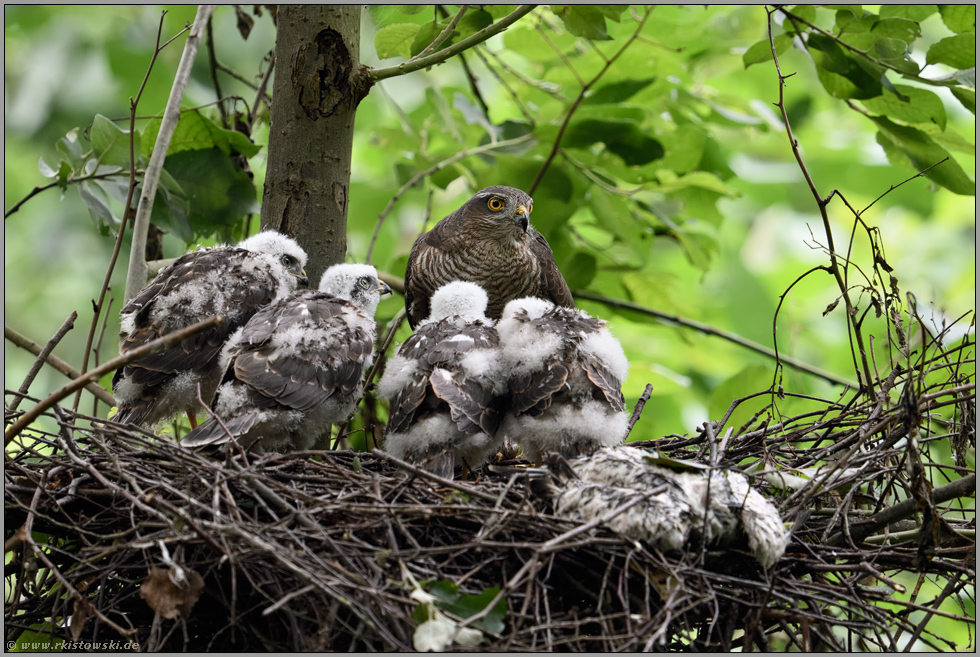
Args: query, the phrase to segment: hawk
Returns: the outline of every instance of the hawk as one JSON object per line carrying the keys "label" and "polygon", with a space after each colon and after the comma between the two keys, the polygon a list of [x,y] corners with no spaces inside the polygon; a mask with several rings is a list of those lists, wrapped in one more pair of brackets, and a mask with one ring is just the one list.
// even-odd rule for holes
{"label": "hawk", "polygon": [[535,492],[551,499],[556,514],[581,522],[594,520],[639,497],[640,501],[607,521],[607,525],[618,534],[633,540],[642,540],[660,550],[680,550],[686,545],[699,546],[701,536],[708,545],[731,545],[745,535],[751,553],[764,568],[770,568],[784,553],[790,537],[775,506],[750,486],[745,476],[733,470],[714,470],[699,464],[660,459],[640,449],[626,445],[601,448],[593,453],[568,460],[556,455],[547,456],[548,470],[545,480],[534,481]]}
{"label": "hawk", "polygon": [[540,463],[544,452],[556,451],[566,457],[623,442],[627,426],[624,398],[620,388],[628,372],[628,362],[619,342],[609,331],[605,322],[577,309],[558,306],[544,299],[526,298],[509,302],[497,327],[500,340],[502,368],[508,376],[510,407],[502,426],[507,438],[521,442],[525,456],[534,463]]}
{"label": "hawk", "polygon": [[431,295],[441,286],[455,280],[471,281],[481,286],[489,295],[486,317],[499,320],[504,306],[509,300],[530,296],[545,298],[559,306],[575,307],[571,293],[555,262],[551,248],[543,235],[529,225],[529,218],[533,207],[531,197],[521,190],[505,186],[494,186],[480,190],[461,207],[440,221],[434,228],[417,239],[410,252],[405,278],[405,298],[407,315],[413,329],[429,316]]}
{"label": "hawk", "polygon": [[250,319],[261,307],[294,291],[300,283],[307,284],[304,268],[307,257],[305,251],[292,239],[275,231],[264,231],[234,246],[217,246],[185,254],[159,272],[150,284],[126,304],[121,311],[120,355],[124,354],[153,340],[217,315],[224,319],[220,325],[192,336],[171,347],[131,362],[115,372],[112,382],[118,410],[113,420],[128,422],[149,428],[186,410],[193,426],[199,386],[202,401],[209,404],[221,379],[218,356],[227,338]]}
{"label": "hawk", "polygon": [[432,297],[430,317],[420,323],[414,334],[402,344],[396,356],[389,361],[378,387],[379,393],[391,402],[385,447],[392,456],[420,464],[427,470],[448,479],[453,478],[455,465],[462,465],[464,474],[482,465],[488,456],[496,452],[502,440],[496,437],[502,409],[504,382],[499,369],[498,335],[485,314],[488,298],[487,292],[474,283],[457,281],[440,287]]}
{"label": "hawk", "polygon": [[318,443],[322,436],[329,440],[330,425],[347,420],[362,397],[364,369],[372,363],[375,332],[374,315],[382,294],[390,293],[390,288],[380,280],[374,267],[362,264],[337,264],[324,272],[317,290],[299,291],[261,310],[230,338],[220,356],[226,372],[213,406],[217,418],[211,418],[182,438],[181,445],[188,447],[227,443],[233,436],[243,447],[259,453],[272,450],[326,448]]}

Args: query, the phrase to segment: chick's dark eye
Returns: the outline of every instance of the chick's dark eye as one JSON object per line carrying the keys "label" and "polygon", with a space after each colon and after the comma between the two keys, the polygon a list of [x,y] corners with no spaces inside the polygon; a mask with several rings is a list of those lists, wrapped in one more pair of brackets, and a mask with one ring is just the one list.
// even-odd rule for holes
{"label": "chick's dark eye", "polygon": [[500,198],[494,197],[488,200],[488,205],[489,209],[494,212],[502,210],[504,206],[504,202]]}
{"label": "chick's dark eye", "polygon": [[362,289],[368,289],[372,282],[370,277],[360,277],[357,282],[357,286]]}
{"label": "chick's dark eye", "polygon": [[287,255],[283,255],[281,258],[281,263],[285,266],[289,266],[293,263],[293,259],[291,256]]}

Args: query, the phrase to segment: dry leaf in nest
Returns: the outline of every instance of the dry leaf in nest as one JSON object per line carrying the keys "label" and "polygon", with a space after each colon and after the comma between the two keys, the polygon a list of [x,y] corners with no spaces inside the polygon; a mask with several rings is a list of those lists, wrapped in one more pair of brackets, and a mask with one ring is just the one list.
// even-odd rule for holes
{"label": "dry leaf in nest", "polygon": [[[145,600],[152,609],[166,619],[174,619],[179,615],[186,618],[199,598],[204,588],[203,578],[195,571],[188,569],[181,569],[181,575],[177,575],[173,568],[163,569],[154,567],[140,588],[140,597]],[[184,579],[182,584],[175,583],[174,579]]]}

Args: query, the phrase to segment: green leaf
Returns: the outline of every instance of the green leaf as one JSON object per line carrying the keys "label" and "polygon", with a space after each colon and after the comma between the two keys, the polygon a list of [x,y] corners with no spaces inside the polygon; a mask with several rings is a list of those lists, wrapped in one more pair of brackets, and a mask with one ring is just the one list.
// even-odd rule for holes
{"label": "green leaf", "polygon": [[908,100],[904,100],[888,90],[877,98],[862,100],[863,105],[871,112],[908,123],[925,123],[932,122],[938,125],[941,129],[945,129],[947,118],[944,104],[937,94],[929,90],[903,85],[896,85],[895,90]]}
{"label": "green leaf", "polygon": [[[461,618],[466,619],[482,611],[501,590],[497,587],[488,588],[476,595],[458,592],[459,587],[451,581],[441,580],[432,583],[427,591],[437,598],[436,606]],[[507,609],[506,598],[501,598],[486,617],[476,621],[471,625],[488,632],[498,634],[504,631],[505,627],[504,620]]]}
{"label": "green leaf", "polygon": [[626,101],[653,83],[657,79],[654,77],[633,80],[631,79],[605,85],[597,89],[584,99],[582,105],[607,104],[618,104]]}
{"label": "green leaf", "polygon": [[415,4],[417,5],[396,5],[399,12],[406,15],[414,15],[421,12],[427,8],[423,5]]}
{"label": "green leaf", "polygon": [[874,43],[873,54],[880,62],[894,67],[902,71],[911,75],[917,75],[920,71],[920,67],[913,61],[909,58],[910,47],[908,43],[902,39],[892,38],[879,38]]}
{"label": "green leaf", "polygon": [[222,229],[228,229],[245,215],[258,210],[255,186],[248,175],[220,150],[212,148],[202,150],[184,151],[167,156],[164,167],[184,192],[189,203],[187,218],[191,230],[195,236],[210,235]]}
{"label": "green leaf", "polygon": [[817,67],[818,76],[828,93],[837,98],[864,99],[879,96],[882,92],[882,86],[878,76],[872,76],[859,64],[832,38],[817,34],[810,34],[808,41],[809,48]]}
{"label": "green leaf", "polygon": [[937,5],[893,5],[887,4],[881,6],[879,13],[880,18],[897,17],[904,18],[919,22],[930,16],[938,10]]}
{"label": "green leaf", "polygon": [[[447,26],[433,20],[421,25],[411,44],[409,51],[411,57],[415,57],[429,46],[442,31]],[[437,52],[448,46],[452,40],[446,39],[440,46],[432,52]]]}
{"label": "green leaf", "polygon": [[792,8],[790,12],[804,21],[815,22],[816,18],[816,8],[812,5],[798,5]]}
{"label": "green leaf", "polygon": [[584,119],[572,122],[565,134],[563,145],[572,148],[584,148],[601,141],[609,150],[622,158],[626,165],[642,165],[664,156],[664,150],[659,141],[643,133],[638,124],[631,120]]}
{"label": "green leaf", "polygon": [[[232,130],[223,129],[196,110],[182,112],[171,139],[167,153],[168,156],[185,151],[217,148],[229,156],[233,150],[248,158],[254,157],[262,148],[253,143],[242,133]],[[143,134],[141,154],[148,159],[153,151],[161,123],[161,119],[152,119],[145,128]]]}
{"label": "green leaf", "polygon": [[965,108],[975,115],[975,92],[974,90],[957,87],[953,87],[949,90]]}
{"label": "green leaf", "polygon": [[976,42],[975,33],[966,33],[944,38],[929,48],[926,59],[927,64],[943,63],[957,69],[967,69],[976,66],[976,55],[975,50]]}
{"label": "green leaf", "polygon": [[[129,131],[120,129],[109,119],[100,114],[95,116],[91,131],[91,140],[94,154],[101,164],[115,164],[128,169],[130,165],[130,156]],[[141,146],[140,135],[137,131],[133,136],[133,154],[140,154]]]}
{"label": "green leaf", "polygon": [[876,21],[872,29],[873,34],[880,37],[885,37],[901,39],[907,43],[911,43],[921,36],[921,28],[918,22],[904,18],[894,17],[882,18]]}
{"label": "green leaf", "polygon": [[73,172],[77,173],[81,173],[84,167],[85,161],[82,157],[81,148],[78,138],[79,127],[72,129],[56,143],[56,149],[64,155]]}
{"label": "green leaf", "polygon": [[482,9],[476,10],[470,9],[467,12],[456,26],[454,39],[447,40],[447,43],[451,43],[455,39],[464,39],[489,26],[493,23],[493,18],[490,13]]}
{"label": "green leaf", "polygon": [[410,49],[413,42],[420,29],[419,25],[412,23],[399,23],[386,26],[377,31],[374,44],[377,55],[381,59],[396,57],[410,58]]}
{"label": "green leaf", "polygon": [[628,7],[628,5],[614,5],[598,4],[593,6],[607,18],[617,23],[621,22],[621,17],[623,13]]}
{"label": "green leaf", "polygon": [[611,38],[606,31],[605,16],[596,6],[588,5],[551,5],[552,11],[560,17],[568,30],[573,35],[593,40],[610,40]]}
{"label": "green leaf", "polygon": [[843,13],[849,13],[852,17],[861,19],[865,14],[861,5],[822,5],[826,8],[838,12],[838,14]]}
{"label": "green leaf", "polygon": [[[709,417],[719,420],[725,415],[734,400],[769,389],[773,381],[773,370],[768,366],[757,364],[749,365],[714,388],[711,393],[709,403]],[[764,406],[769,403],[769,396],[762,395],[748,400],[738,405],[732,413],[725,426],[736,431],[747,422]]]}
{"label": "green leaf", "polygon": [[882,138],[888,140],[893,147],[903,152],[915,169],[921,171],[947,158],[945,162],[930,169],[925,175],[938,184],[957,194],[964,195],[975,195],[975,182],[970,179],[955,160],[950,157],[948,152],[936,143],[926,134],[912,127],[898,125],[884,117],[870,117],[879,127],[879,144]]}
{"label": "green leaf", "polygon": [[563,264],[562,271],[568,285],[571,289],[583,289],[587,288],[594,278],[597,272],[597,262],[595,256],[584,251],[576,251],[572,257]]}
{"label": "green leaf", "polygon": [[747,68],[754,64],[772,61],[772,46],[775,46],[777,56],[783,54],[792,44],[792,37],[785,34],[774,37],[772,45],[767,38],[757,42],[751,46],[743,55],[743,67]]}
{"label": "green leaf", "polygon": [[976,4],[957,4],[955,5],[939,5],[939,9],[943,22],[949,29],[955,33],[971,33],[975,32],[975,22]]}
{"label": "green leaf", "polygon": [[109,198],[105,191],[100,187],[96,181],[87,180],[80,182],[77,186],[79,194],[101,234],[106,235],[109,228],[119,225],[120,221],[113,214],[109,205]]}

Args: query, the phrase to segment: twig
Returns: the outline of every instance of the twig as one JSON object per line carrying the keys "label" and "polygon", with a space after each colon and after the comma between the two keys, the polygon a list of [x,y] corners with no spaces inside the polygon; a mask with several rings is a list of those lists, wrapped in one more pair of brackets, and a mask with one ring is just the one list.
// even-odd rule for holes
{"label": "twig", "polygon": [[653,385],[648,383],[638,400],[635,406],[632,414],[628,422],[628,425],[624,440],[628,438],[633,429],[634,426],[639,419],[647,401],[649,401],[653,391]]}
{"label": "twig", "polygon": [[189,35],[188,35],[151,157],[144,177],[142,190],[135,221],[130,257],[130,264],[123,303],[128,302],[146,283],[146,268],[145,255],[146,239],[151,212],[169,144],[180,115],[180,102],[189,79],[192,66],[202,34],[214,9],[214,5],[200,5]]}
{"label": "twig", "polygon": [[[132,215],[132,202],[136,187],[135,120],[137,107],[157,58],[166,44],[160,45],[164,19],[166,10],[161,15],[154,52],[135,98],[130,98],[130,130],[129,134],[130,172],[129,185],[122,218],[102,285],[97,300],[94,304],[94,312],[87,336],[81,368],[83,374],[88,368],[89,358],[100,315],[105,309],[104,305],[105,297],[110,285],[111,279],[122,245],[127,225]],[[72,411],[77,412],[81,395],[80,389],[73,402]],[[145,249],[145,231],[144,234],[144,245],[141,249]],[[140,257],[145,260],[145,253]]]}
{"label": "twig", "polygon": [[[459,9],[450,22],[434,40],[419,53],[415,56],[409,59],[407,63],[411,63],[427,56],[444,43],[454,32],[457,25],[469,7],[464,4]],[[442,10],[441,5],[436,8]]]}
{"label": "twig", "polygon": [[77,317],[77,312],[73,311],[54,335],[45,345],[38,354],[22,384],[18,391],[18,396],[13,399],[6,412],[10,414],[14,413],[28,391],[37,374],[55,346],[59,343],[66,333],[73,328],[74,322]]}
{"label": "twig", "polygon": [[366,263],[371,264],[373,249],[385,219],[402,195],[418,183],[422,179],[467,157],[508,147],[529,141],[534,139],[532,133],[508,140],[493,142],[459,152],[447,159],[437,163],[425,170],[417,173],[402,186],[394,195],[380,214],[370,241],[365,259]]}
{"label": "twig", "polygon": [[[552,148],[527,191],[532,196],[559,151],[564,134],[567,129],[573,115],[585,97],[587,93],[603,76],[609,69],[630,46],[636,40],[653,10],[652,6],[648,7],[631,36],[615,54],[606,61],[602,69],[590,80],[582,85],[579,93],[567,111],[556,137]],[[568,64],[573,73],[578,77],[573,68]]]}
{"label": "twig", "polygon": [[507,16],[466,38],[442,50],[423,57],[390,67],[378,69],[367,69],[367,76],[371,84],[393,77],[402,75],[423,69],[441,63],[462,52],[489,39],[505,30],[511,25],[534,9],[536,5],[522,5]]}
{"label": "twig", "polygon": [[[41,186],[36,186],[23,198],[18,201],[7,210],[5,211],[4,216],[5,220],[11,215],[16,212],[29,200],[41,192],[51,189],[59,185],[59,181],[55,181]],[[74,177],[68,177],[64,184],[71,185],[90,180],[107,179],[115,176],[119,176],[123,173],[121,168],[118,170],[114,170],[110,172],[94,172],[90,174]]]}
{"label": "twig", "polygon": [[[867,358],[864,340],[856,315],[857,311],[851,300],[846,283],[841,273],[834,245],[833,234],[827,210],[830,197],[824,199],[819,193],[800,152],[799,143],[794,136],[784,101],[784,91],[786,80],[794,74],[784,76],[781,71],[772,32],[772,15],[775,11],[766,6],[768,30],[771,52],[778,77],[779,87],[779,100],[775,104],[780,111],[792,152],[818,206],[827,240],[827,245],[830,257],[830,271],[837,281],[846,308],[849,332],[853,332],[853,338],[857,344],[857,352],[860,356],[860,366],[855,363],[859,379],[863,376],[862,387],[873,398],[875,393],[874,383]],[[853,358],[857,356],[852,348]]]}
{"label": "twig", "polygon": [[407,471],[413,474],[430,480],[445,486],[451,487],[470,495],[494,502],[498,499],[496,496],[485,493],[478,489],[467,486],[453,480],[443,478],[407,462],[392,456],[386,452],[376,448],[370,451],[376,457],[388,460],[399,468]]}
{"label": "twig", "polygon": [[218,102],[217,105],[219,112],[222,126],[226,129],[229,129],[228,115],[226,110],[222,101],[223,95],[221,89],[220,82],[217,74],[216,57],[213,30],[213,15],[207,20],[207,38],[206,42],[209,60],[209,72]]}
{"label": "twig", "polygon": [[21,416],[16,422],[5,431],[5,446],[25,428],[45,411],[59,401],[109,372],[113,371],[126,364],[144,356],[169,347],[192,335],[220,324],[224,319],[220,316],[215,316],[159,338],[106,363],[99,367],[85,373],[54,393]]}
{"label": "twig", "polygon": [[[574,290],[572,296],[599,302],[613,307],[627,309],[651,316],[681,326],[694,329],[702,333],[718,337],[771,358],[776,358],[776,353],[767,347],[760,345],[735,334],[692,320],[654,310],[626,301],[612,298],[582,290]],[[855,384],[796,360],[783,357],[779,357],[782,362],[794,368],[818,377],[836,385],[850,386],[856,388]]]}
{"label": "twig", "polygon": [[[36,343],[5,325],[5,338],[14,344],[32,353],[36,356],[41,354],[42,347]],[[76,379],[82,375],[65,361],[50,352],[45,358],[46,362],[58,371],[71,379]],[[111,407],[116,405],[114,397],[102,387],[96,383],[89,383],[84,388]]]}
{"label": "twig", "polygon": [[267,87],[275,67],[275,52],[273,51],[268,54],[269,62],[268,67],[263,75],[259,84],[256,89],[256,97],[253,103],[249,116],[249,123],[250,133],[254,131],[259,115],[259,104],[264,101],[268,106],[271,100],[266,92]]}
{"label": "twig", "polygon": [[[866,520],[852,525],[849,532],[856,543],[861,541],[866,537],[898,520],[910,517],[917,511],[917,501],[913,498],[909,498],[878,513]],[[949,484],[932,489],[932,504],[939,504],[954,499],[976,494],[976,474],[970,474]],[[838,546],[844,543],[845,537],[843,532],[838,532],[830,537],[825,544],[832,546]]]}

